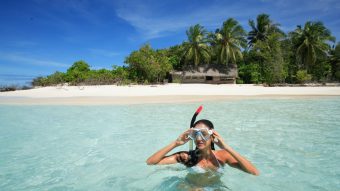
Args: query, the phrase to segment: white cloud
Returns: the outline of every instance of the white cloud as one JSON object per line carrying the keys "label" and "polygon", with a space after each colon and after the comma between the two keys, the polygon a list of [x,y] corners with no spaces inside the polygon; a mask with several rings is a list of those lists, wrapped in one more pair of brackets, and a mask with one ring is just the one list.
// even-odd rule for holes
{"label": "white cloud", "polygon": [[67,64],[62,63],[48,60],[43,60],[35,58],[28,57],[28,56],[18,53],[0,53],[0,60],[2,60],[19,63],[22,64],[38,66],[53,67],[61,67],[65,68],[70,66]]}
{"label": "white cloud", "polygon": [[[159,1],[132,1],[115,1],[114,6],[117,16],[126,21],[137,29],[141,33],[145,40],[166,36],[175,32],[183,32],[190,26],[199,23],[208,29],[213,30],[221,25],[223,21],[230,17],[237,19],[243,27],[248,28],[248,19],[255,19],[258,14],[263,13],[269,13],[271,17],[276,18],[279,24],[282,20],[288,20],[292,21],[297,20],[302,17],[304,18],[313,15],[316,17],[321,17],[325,14],[331,12],[334,16],[335,11],[339,10],[340,5],[340,1],[336,0],[320,0],[312,1],[302,0],[297,7],[296,0],[281,0],[239,1],[235,2],[229,1],[211,1],[203,5],[192,5],[188,6],[189,3],[177,2],[179,8],[175,10],[169,10],[174,7],[174,3]],[[291,28],[301,23],[293,23],[292,26],[285,26]],[[287,23],[282,23],[283,26]]]}
{"label": "white cloud", "polygon": [[[79,1],[75,0],[71,1],[67,0],[34,0],[38,7],[43,7],[48,5],[48,9],[36,9],[37,12],[45,17],[46,19],[39,22],[45,22],[45,24],[55,26],[61,29],[66,30],[72,31],[77,27],[77,23],[74,22],[74,17],[79,19],[84,20],[94,25],[99,25],[104,24],[102,19],[97,14],[102,9],[99,7],[93,7],[94,2],[89,0],[83,0]],[[72,16],[72,19],[66,16],[64,15]]]}
{"label": "white cloud", "polygon": [[[168,10],[163,10],[166,5],[160,6],[155,4],[159,2],[155,2],[146,6],[146,3],[136,2],[130,2],[128,3],[117,3],[115,6],[117,16],[121,18],[129,23],[142,33],[145,39],[151,39],[160,37],[179,31],[184,32],[190,26],[198,23],[210,29],[214,29],[220,26],[223,21],[230,17],[238,18],[241,24],[246,23],[251,15],[256,14],[258,10],[251,10],[244,12],[242,6],[227,4],[226,2],[212,3],[207,7],[199,7],[183,12],[179,12]],[[179,6],[181,6],[179,2]]]}

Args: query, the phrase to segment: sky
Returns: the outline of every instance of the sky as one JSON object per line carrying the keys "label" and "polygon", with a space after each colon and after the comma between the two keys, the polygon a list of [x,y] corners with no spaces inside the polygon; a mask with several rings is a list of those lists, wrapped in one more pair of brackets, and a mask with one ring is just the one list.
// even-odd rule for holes
{"label": "sky", "polygon": [[307,21],[322,21],[339,43],[340,37],[340,0],[241,0],[237,1],[227,0],[139,0],[12,0],[0,0],[0,85],[22,85],[39,76],[45,76],[58,71],[65,72],[75,61],[84,60],[94,69],[111,69],[113,65],[124,65],[124,60],[132,51],[137,50],[143,45],[149,43],[154,49],[165,48],[179,44],[186,40],[186,30],[191,26],[197,24],[203,25],[209,31],[213,31],[221,26],[224,21],[231,17],[236,19],[246,31],[250,30],[248,23],[249,19],[255,20],[257,15],[263,13],[269,14],[273,21],[280,24],[283,31],[288,32],[294,30],[297,25],[303,25]]}

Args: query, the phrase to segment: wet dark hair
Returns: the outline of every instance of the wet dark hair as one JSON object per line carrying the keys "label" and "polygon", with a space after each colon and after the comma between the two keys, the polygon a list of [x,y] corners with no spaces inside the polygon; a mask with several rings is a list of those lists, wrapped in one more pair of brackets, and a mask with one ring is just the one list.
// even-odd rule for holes
{"label": "wet dark hair", "polygon": [[[189,154],[189,160],[183,164],[186,165],[188,167],[190,167],[195,166],[198,162],[198,160],[200,153],[199,149],[196,146],[195,150],[193,150],[189,151],[188,156]],[[206,125],[209,129],[214,129],[214,125],[213,124],[211,121],[205,119],[201,119],[201,120],[196,121],[193,126],[194,127],[198,124],[202,123],[202,124]],[[215,150],[214,144],[212,140],[211,142],[211,149],[214,150]]]}

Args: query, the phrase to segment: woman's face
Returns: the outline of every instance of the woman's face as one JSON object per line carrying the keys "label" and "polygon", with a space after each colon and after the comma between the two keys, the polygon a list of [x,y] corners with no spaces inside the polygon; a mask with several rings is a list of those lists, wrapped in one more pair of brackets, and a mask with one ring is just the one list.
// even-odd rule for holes
{"label": "woman's face", "polygon": [[[208,148],[212,147],[211,146],[211,136],[206,140],[204,140],[201,136],[197,136],[195,140],[196,147],[201,150]],[[202,123],[200,123],[195,126],[196,129],[209,129],[209,127]]]}

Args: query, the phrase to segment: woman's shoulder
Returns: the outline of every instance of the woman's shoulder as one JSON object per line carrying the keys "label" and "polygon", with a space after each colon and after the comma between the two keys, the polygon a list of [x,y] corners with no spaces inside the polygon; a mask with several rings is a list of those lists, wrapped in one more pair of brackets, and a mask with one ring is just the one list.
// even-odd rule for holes
{"label": "woman's shoulder", "polygon": [[230,153],[229,153],[225,150],[215,150],[214,153],[218,160],[223,162],[224,163],[231,157]]}

